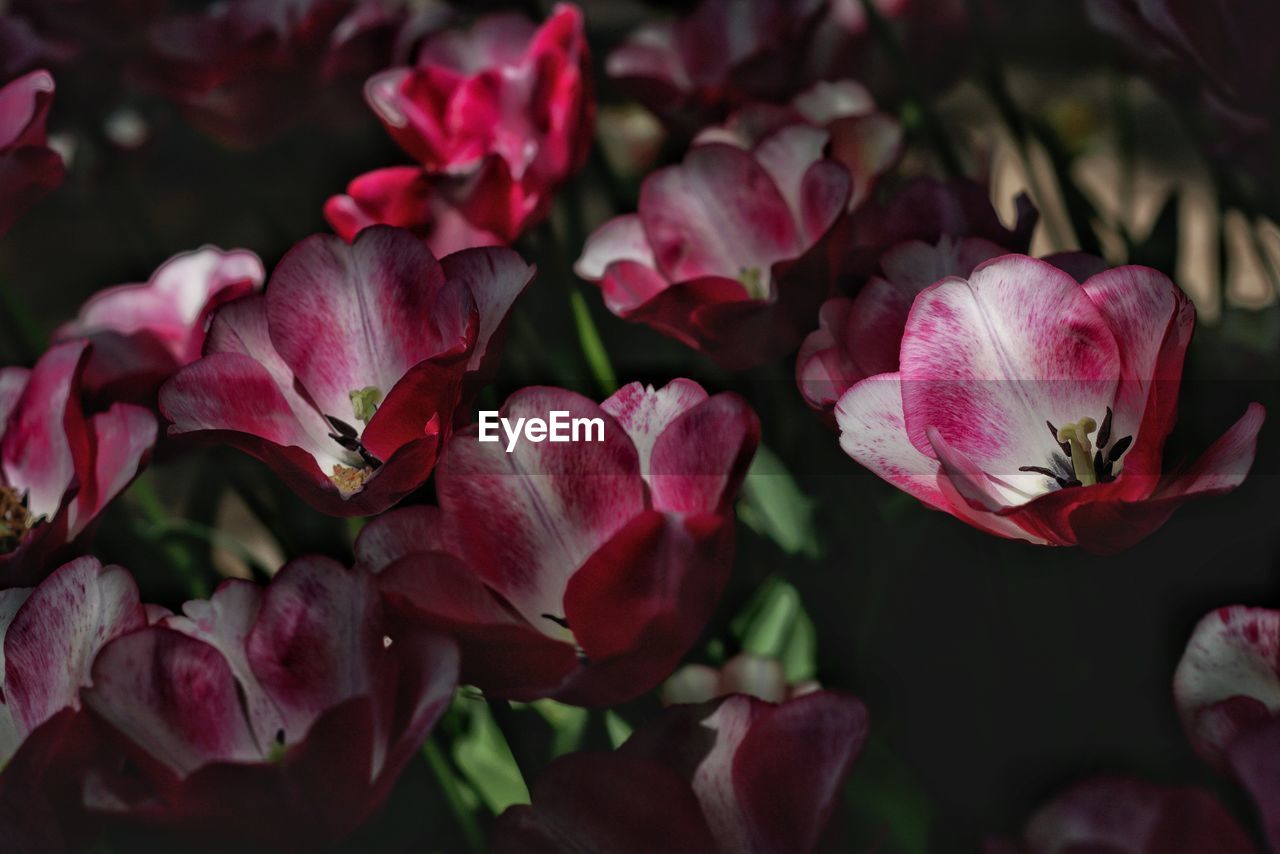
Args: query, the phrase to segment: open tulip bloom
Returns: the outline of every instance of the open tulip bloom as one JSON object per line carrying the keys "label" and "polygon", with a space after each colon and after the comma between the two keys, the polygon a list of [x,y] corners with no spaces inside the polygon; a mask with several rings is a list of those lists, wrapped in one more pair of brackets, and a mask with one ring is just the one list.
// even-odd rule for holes
{"label": "open tulip bloom", "polygon": [[91,346],[82,338],[51,347],[31,369],[12,367],[0,369],[0,588],[37,582],[46,562],[61,548],[79,537],[106,505],[130,484],[150,456],[158,432],[155,416],[143,407],[118,402],[100,414],[86,415],[79,400],[81,383]]}
{"label": "open tulip bloom", "polygon": [[425,482],[451,428],[467,377],[486,370],[486,358],[510,306],[532,278],[533,270],[506,248],[469,249],[438,261],[410,232],[382,226],[365,229],[350,246],[334,236],[316,235],[300,243],[277,265],[265,294],[231,302],[215,315],[201,359],[179,372],[160,390],[160,408],[171,421],[170,435],[200,434],[232,444],[264,461],[315,507],[333,515],[366,515],[382,511]]}
{"label": "open tulip bloom", "polygon": [[1166,276],[1145,267],[1122,267],[1096,275],[1082,284],[1049,263],[1022,256],[1004,256],[979,265],[968,279],[946,278],[923,291],[913,303],[902,339],[899,371],[862,379],[840,398],[835,411],[844,451],[879,476],[926,503],[989,533],[1041,544],[1078,545],[1101,554],[1125,549],[1158,528],[1182,502],[1195,496],[1229,491],[1242,483],[1252,463],[1264,411],[1252,403],[1243,417],[1194,464],[1175,477],[1162,474],[1163,444],[1174,423],[1183,358],[1194,324],[1193,306]]}
{"label": "open tulip bloom", "polygon": [[729,393],[709,397],[698,384],[679,379],[658,390],[633,382],[599,405],[570,391],[530,387],[512,396],[500,413],[510,420],[559,410],[603,423],[603,441],[521,444],[508,454],[499,443],[478,442],[476,426],[454,435],[436,477],[441,508],[405,508],[371,522],[356,544],[359,561],[379,572],[384,591],[408,613],[457,635],[463,648],[464,679],[495,696],[524,700],[549,696],[578,705],[606,705],[636,697],[667,678],[700,633],[726,583],[733,553],[733,520],[730,508],[759,439],[759,421],[743,400]]}

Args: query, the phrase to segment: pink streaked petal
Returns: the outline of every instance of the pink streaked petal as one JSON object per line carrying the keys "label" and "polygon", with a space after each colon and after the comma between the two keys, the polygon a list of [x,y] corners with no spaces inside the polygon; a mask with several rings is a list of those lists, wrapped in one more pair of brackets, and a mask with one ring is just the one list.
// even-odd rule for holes
{"label": "pink streaked petal", "polygon": [[[607,309],[625,319],[634,312],[640,310],[670,287],[671,283],[654,268],[636,261],[622,260],[610,264],[606,269],[601,284],[603,298]],[[733,280],[717,279],[716,281],[727,283],[722,287],[739,299],[746,299],[745,287]]]}
{"label": "pink streaked petal", "polygon": [[1225,766],[1225,752],[1240,734],[1280,713],[1280,612],[1269,609],[1234,606],[1217,609],[1203,618],[1194,630],[1174,676],[1173,693],[1182,723],[1193,745],[1203,758],[1220,769]]}
{"label": "pink streaked petal", "polygon": [[493,355],[488,353],[489,345],[501,337],[500,332],[514,303],[533,280],[536,270],[528,264],[514,251],[505,247],[490,247],[465,249],[446,256],[440,260],[445,277],[450,281],[462,283],[471,294],[479,313],[479,328],[467,367],[468,371],[479,371],[486,360],[493,361]]}
{"label": "pink streaked petal", "polygon": [[243,693],[248,721],[263,755],[269,754],[278,734],[284,727],[283,717],[254,674],[248,659],[246,641],[257,619],[261,606],[262,588],[250,582],[233,579],[222,583],[208,600],[192,600],[184,604],[182,615],[169,616],[161,621],[164,627],[176,630],[209,644],[221,653]]}
{"label": "pink streaked petal", "polygon": [[[1089,278],[1081,287],[1106,319],[1121,347],[1121,382],[1114,405],[1113,435],[1117,437],[1132,435],[1138,439],[1152,386],[1158,386],[1156,393],[1170,409],[1176,408],[1177,386],[1180,381],[1183,357],[1195,320],[1195,311],[1189,299],[1162,273],[1146,267],[1127,266],[1109,270]],[[1157,448],[1162,447],[1161,436],[1142,436],[1143,442],[1154,441]],[[1162,427],[1166,430],[1173,425],[1171,417]]]}
{"label": "pink streaked petal", "polygon": [[871,377],[856,384],[845,393],[836,404],[835,417],[841,432],[840,443],[845,453],[883,479],[936,509],[953,512],[950,504],[938,485],[941,468],[937,460],[920,452],[907,435],[904,417],[900,375],[895,373]]}
{"label": "pink streaked petal", "polygon": [[355,423],[350,393],[371,386],[386,394],[412,366],[436,356],[466,352],[475,338],[475,305],[465,288],[447,283],[441,267],[422,242],[406,231],[376,225],[361,232],[350,246],[335,236],[315,235],[295,246],[275,268],[267,292],[267,319],[272,344],[324,414]]}
{"label": "pink streaked petal", "polygon": [[1100,421],[1114,396],[1121,365],[1117,342],[1106,320],[1076,281],[1051,265],[1025,256],[1006,256],[981,264],[967,280],[949,278],[924,290],[915,301],[906,325],[901,352],[903,408],[908,432],[917,449],[928,450],[927,428],[935,427],[949,444],[992,475],[1003,479],[1016,478],[1022,465],[1043,465],[1058,449],[1044,422],[1062,426],[1088,416]]}
{"label": "pink streaked petal", "polygon": [[831,137],[830,157],[846,167],[851,175],[853,189],[848,205],[850,211],[859,208],[870,196],[881,176],[892,168],[902,154],[904,138],[902,124],[887,115],[876,114],[838,118],[827,127]]}
{"label": "pink streaked petal", "polygon": [[64,707],[79,708],[79,688],[88,684],[93,660],[103,646],[116,637],[147,625],[134,578],[121,567],[104,567],[93,557],[82,557],[59,568],[31,592],[3,635],[3,702],[24,732],[30,732]]}
{"label": "pink streaked petal", "polygon": [[1225,433],[1214,442],[1187,471],[1157,490],[1153,499],[1183,498],[1206,494],[1217,494],[1233,490],[1242,484],[1252,467],[1256,453],[1258,436],[1266,417],[1265,409],[1261,404],[1251,403],[1242,417]]}
{"label": "pink streaked petal", "polygon": [[301,422],[266,368],[249,356],[228,352],[212,353],[183,369],[162,387],[159,397],[160,409],[172,423],[170,434],[228,431],[258,437],[278,446],[300,448],[312,456],[319,471],[329,472],[333,466],[352,464],[332,439],[318,437]]}
{"label": "pink streaked petal", "polygon": [[92,667],[92,685],[81,694],[85,705],[127,740],[178,776],[186,776],[207,763],[219,761],[262,761],[263,757],[245,718],[234,675],[223,656],[211,645],[168,628],[152,627],[121,636],[102,649]]}
{"label": "pink streaked petal", "polygon": [[760,425],[757,416],[744,399],[733,393],[721,393],[677,415],[655,440],[651,452],[647,474],[653,507],[657,510],[688,514],[726,512],[737,494],[760,439]]}
{"label": "pink streaked petal", "polygon": [[25,147],[42,147],[45,143],[45,126],[52,96],[55,90],[54,79],[48,71],[36,70],[0,86],[0,152],[8,152]]}
{"label": "pink streaked petal", "polygon": [[548,624],[543,614],[562,615],[564,586],[589,555],[645,506],[645,489],[635,448],[625,431],[595,403],[570,391],[532,386],[510,397],[500,414],[514,422],[520,418],[546,418],[551,410],[570,412],[569,418],[603,418],[604,442],[558,443],[521,441],[507,454],[501,428],[498,442],[479,442],[475,425],[452,439],[437,474],[437,491],[442,509],[458,526],[458,538],[476,572],[535,625]]}
{"label": "pink streaked petal", "polygon": [[[245,640],[247,662],[258,681],[281,715],[287,744],[297,743],[323,710],[354,697],[371,695],[382,672],[384,648],[377,591],[372,576],[361,569],[349,569],[329,559],[307,556],[288,563],[264,591],[256,619]],[[385,726],[386,721],[376,721],[375,726]]]}
{"label": "pink streaked petal", "polygon": [[205,348],[206,354],[232,353],[247,355],[263,367],[308,437],[307,444],[302,445],[331,455],[339,452],[329,437],[332,427],[322,416],[311,399],[306,396],[293,373],[274,348],[269,335],[266,296],[251,295],[224,306],[217,311],[210,326]]}
{"label": "pink streaked petal", "polygon": [[[859,371],[848,349],[850,343],[844,333],[854,301],[842,297],[828,300],[822,305],[819,314],[819,328],[810,333],[802,343],[796,359],[796,382],[807,403],[815,409],[828,409],[854,384],[869,375]],[[886,370],[891,371],[896,368],[896,350],[894,364]],[[861,293],[866,293],[869,283]]]}
{"label": "pink streaked petal", "polygon": [[931,444],[942,470],[938,478],[939,488],[948,501],[950,512],[977,528],[999,536],[1042,544],[1047,542],[1040,532],[1025,530],[1017,521],[1018,517],[1008,518],[1000,513],[1008,506],[1026,502],[1029,496],[1017,490],[1017,484],[998,481],[946,443],[937,430],[930,428],[928,434]]}
{"label": "pink streaked petal", "polygon": [[68,536],[73,537],[80,533],[115,497],[122,493],[144,467],[156,442],[158,427],[156,416],[149,409],[129,404],[116,403],[107,411],[93,416],[89,422],[94,452],[92,483],[83,484],[68,512]]}
{"label": "pink streaked petal", "polygon": [[0,444],[0,462],[6,483],[26,493],[31,516],[53,519],[63,503],[64,497],[78,477],[90,477],[89,439],[87,427],[79,403],[79,376],[88,357],[88,342],[80,339],[52,347],[38,360],[16,405]]}
{"label": "pink streaked petal", "polygon": [[696,382],[685,379],[676,379],[659,389],[636,382],[624,386],[601,404],[601,409],[613,416],[635,444],[639,457],[640,471],[650,472],[650,455],[657,439],[673,420],[708,398],[706,391]]}
{"label": "pink streaked petal", "polygon": [[633,261],[648,269],[656,269],[657,265],[640,217],[635,213],[613,218],[598,228],[586,239],[581,256],[575,264],[574,269],[577,275],[589,281],[599,281],[604,278],[610,265],[620,261]]}
{"label": "pink streaked petal", "polygon": [[722,144],[708,144],[692,148],[682,164],[658,170],[646,179],[641,190],[639,213],[661,272],[677,281],[715,275],[734,278],[754,270],[759,274],[770,269],[775,262],[798,256],[803,247],[794,215],[769,173],[748,153],[736,147]]}

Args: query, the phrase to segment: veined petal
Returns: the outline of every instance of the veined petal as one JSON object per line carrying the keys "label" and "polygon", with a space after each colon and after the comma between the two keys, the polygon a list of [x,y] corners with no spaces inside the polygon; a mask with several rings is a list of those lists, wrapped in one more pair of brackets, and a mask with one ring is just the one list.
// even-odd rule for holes
{"label": "veined petal", "polygon": [[445,276],[449,281],[463,283],[471,294],[479,314],[479,324],[474,345],[467,366],[468,371],[479,371],[486,360],[493,361],[493,355],[487,352],[491,342],[495,342],[515,301],[532,281],[536,271],[514,251],[505,247],[483,247],[463,250],[446,256],[440,262]]}
{"label": "veined petal", "polygon": [[92,481],[83,484],[68,512],[68,537],[75,537],[117,496],[131,483],[145,465],[155,444],[158,428],[155,415],[149,409],[129,404],[117,403],[105,412],[93,416],[89,421],[94,453]]}
{"label": "veined petal", "polygon": [[575,273],[582,278],[591,281],[599,281],[603,279],[609,266],[617,262],[629,260],[651,269],[656,269],[657,264],[640,216],[636,214],[628,214],[613,218],[595,230],[586,240],[581,256],[574,265]]}
{"label": "veined petal", "polygon": [[676,379],[659,389],[637,382],[629,383],[600,404],[601,409],[613,416],[631,439],[637,449],[641,472],[650,472],[650,458],[653,447],[658,438],[674,419],[706,400],[708,396],[702,386],[692,380]]}

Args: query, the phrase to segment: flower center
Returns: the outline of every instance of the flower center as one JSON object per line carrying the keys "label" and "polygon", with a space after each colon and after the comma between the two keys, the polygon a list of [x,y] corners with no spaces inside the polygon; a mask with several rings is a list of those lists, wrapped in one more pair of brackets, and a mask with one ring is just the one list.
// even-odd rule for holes
{"label": "flower center", "polygon": [[27,506],[25,497],[9,486],[0,486],[0,554],[7,554],[17,549],[23,537],[33,521]]}
{"label": "flower center", "polygon": [[740,268],[737,279],[744,287],[751,298],[764,299],[767,295],[767,288],[764,271],[760,267]]}
{"label": "flower center", "polygon": [[[1108,406],[1100,428],[1094,418],[1086,417],[1058,428],[1046,420],[1049,431],[1061,450],[1061,455],[1055,454],[1050,459],[1050,467],[1034,466],[1020,466],[1019,471],[1043,474],[1055,481],[1060,488],[1075,486],[1087,486],[1114,481],[1122,466],[1120,459],[1132,444],[1133,436],[1127,436],[1110,445],[1113,412]],[[1090,437],[1096,431],[1097,435],[1092,443]]]}
{"label": "flower center", "polygon": [[349,495],[361,490],[365,482],[374,472],[374,468],[367,466],[360,468],[341,465],[334,465],[329,479],[333,482],[344,495]]}
{"label": "flower center", "polygon": [[373,417],[384,396],[379,388],[372,386],[367,386],[360,389],[350,391],[349,395],[355,418],[362,423],[367,424]]}

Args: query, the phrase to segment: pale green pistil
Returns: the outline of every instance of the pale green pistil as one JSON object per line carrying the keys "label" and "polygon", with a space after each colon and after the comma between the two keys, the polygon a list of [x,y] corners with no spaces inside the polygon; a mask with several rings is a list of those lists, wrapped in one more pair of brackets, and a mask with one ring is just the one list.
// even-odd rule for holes
{"label": "pale green pistil", "polygon": [[1076,422],[1064,425],[1057,430],[1057,438],[1060,443],[1069,444],[1072,462],[1076,477],[1083,486],[1093,485],[1099,482],[1094,463],[1094,453],[1089,435],[1098,429],[1095,419],[1085,417]]}
{"label": "pale green pistil", "polygon": [[370,385],[360,389],[349,392],[349,396],[354,410],[354,417],[362,423],[367,424],[373,417],[383,399],[383,393],[376,387]]}
{"label": "pale green pistil", "polygon": [[737,277],[738,281],[744,286],[750,296],[754,298],[762,298],[765,296],[764,291],[764,271],[759,267],[741,268]]}

